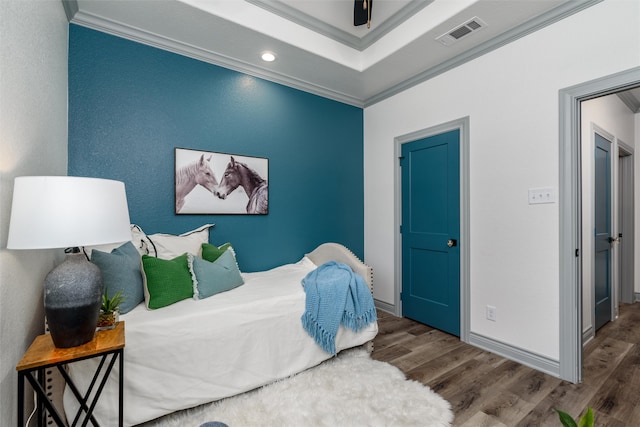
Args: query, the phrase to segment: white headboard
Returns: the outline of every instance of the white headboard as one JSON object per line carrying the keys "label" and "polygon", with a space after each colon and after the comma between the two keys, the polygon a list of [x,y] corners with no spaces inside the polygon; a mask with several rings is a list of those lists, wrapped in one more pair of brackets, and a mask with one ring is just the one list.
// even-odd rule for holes
{"label": "white headboard", "polygon": [[353,271],[363,277],[365,281],[373,293],[373,269],[369,266],[363,263],[356,255],[343,245],[336,243],[325,243],[320,245],[311,252],[305,255],[315,264],[320,265],[329,261],[334,261],[343,263],[351,267]]}

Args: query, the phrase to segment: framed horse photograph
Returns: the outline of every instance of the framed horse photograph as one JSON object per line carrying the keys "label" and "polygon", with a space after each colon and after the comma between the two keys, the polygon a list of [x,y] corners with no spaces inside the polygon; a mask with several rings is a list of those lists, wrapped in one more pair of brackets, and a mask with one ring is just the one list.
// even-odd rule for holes
{"label": "framed horse photograph", "polygon": [[237,214],[264,215],[268,214],[268,159],[266,158],[180,148],[175,148],[175,214]]}

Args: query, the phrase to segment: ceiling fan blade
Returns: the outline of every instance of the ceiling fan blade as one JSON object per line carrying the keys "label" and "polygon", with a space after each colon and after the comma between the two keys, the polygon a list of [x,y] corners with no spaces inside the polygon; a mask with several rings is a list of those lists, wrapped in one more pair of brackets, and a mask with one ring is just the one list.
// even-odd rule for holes
{"label": "ceiling fan blade", "polygon": [[370,25],[372,9],[372,0],[354,0],[354,26],[358,26],[367,24],[368,28]]}

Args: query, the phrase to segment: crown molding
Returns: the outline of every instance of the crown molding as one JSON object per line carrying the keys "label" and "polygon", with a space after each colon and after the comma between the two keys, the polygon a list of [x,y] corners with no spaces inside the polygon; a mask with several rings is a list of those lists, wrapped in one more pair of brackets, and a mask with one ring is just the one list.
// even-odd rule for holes
{"label": "crown molding", "polygon": [[575,0],[563,4],[552,10],[538,16],[516,27],[438,65],[420,73],[363,101],[365,107],[369,106],[388,98],[470,61],[503,46],[585,9],[603,1],[604,0]]}
{"label": "crown molding", "polygon": [[[80,11],[76,11],[69,23],[82,26],[119,37],[212,64],[297,89],[361,108],[364,106],[361,99],[308,82],[294,77],[288,76],[263,68],[189,44],[153,33]],[[63,0],[69,3],[76,3],[76,0]]]}
{"label": "crown molding", "polygon": [[68,21],[69,21],[70,23],[74,16],[78,13],[79,9],[78,5],[77,0],[61,0],[63,5],[64,10]]}
{"label": "crown molding", "polygon": [[[286,75],[207,50],[199,47],[120,23],[79,11],[77,0],[61,0],[70,22],[79,25],[192,58],[287,86],[361,108],[365,108],[397,94],[505,45],[598,3],[604,0],[572,0],[519,26],[451,59],[424,71],[368,98],[364,99],[333,90],[301,79]],[[252,2],[265,0],[245,0]]]}
{"label": "crown molding", "polygon": [[631,112],[635,114],[640,113],[640,100],[628,92],[622,92],[617,94],[621,100],[631,111]]}

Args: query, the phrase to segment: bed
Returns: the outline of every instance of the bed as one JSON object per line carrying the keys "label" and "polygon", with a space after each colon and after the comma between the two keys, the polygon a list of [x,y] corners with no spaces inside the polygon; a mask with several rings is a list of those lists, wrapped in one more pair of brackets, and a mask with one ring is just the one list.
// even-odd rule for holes
{"label": "bed", "polygon": [[[325,243],[301,258],[298,262],[255,273],[242,273],[243,285],[206,299],[186,299],[158,310],[150,310],[141,303],[119,318],[125,322],[126,344],[124,355],[124,425],[129,426],[139,424],[173,412],[242,393],[303,371],[331,358],[304,330],[300,320],[305,308],[305,294],[300,281],[310,272],[327,261],[335,261],[346,264],[372,288],[372,269],[363,263],[347,248],[337,243]],[[93,413],[101,425],[117,425],[118,391],[116,366]],[[340,325],[335,343],[337,351],[371,343],[378,331],[377,323],[373,322],[357,333]],[[69,365],[69,374],[82,391],[87,388],[98,361],[91,359]],[[64,394],[65,413],[76,413],[77,404],[68,390]]]}

